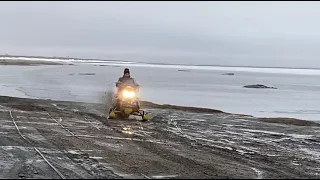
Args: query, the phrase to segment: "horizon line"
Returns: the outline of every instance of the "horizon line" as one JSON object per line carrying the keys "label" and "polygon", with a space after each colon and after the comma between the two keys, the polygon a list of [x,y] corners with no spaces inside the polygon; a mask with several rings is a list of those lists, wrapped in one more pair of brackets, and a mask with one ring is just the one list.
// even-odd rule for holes
{"label": "horizon line", "polygon": [[134,61],[130,61],[118,59],[110,59],[90,58],[84,58],[72,57],[66,56],[68,57],[54,56],[44,56],[24,55],[14,55],[4,54],[0,54],[0,57],[16,57],[35,58],[52,59],[71,60],[69,59],[78,60],[87,60],[92,61],[96,60],[101,61],[110,61],[127,62],[140,63],[144,64],[159,65],[173,65],[192,66],[199,66],[218,67],[238,67],[257,68],[265,68],[284,69],[308,69],[319,70],[320,68],[302,67],[292,67],[272,66],[251,66],[231,65],[227,65],[207,64],[180,64],[160,63],[153,63]]}

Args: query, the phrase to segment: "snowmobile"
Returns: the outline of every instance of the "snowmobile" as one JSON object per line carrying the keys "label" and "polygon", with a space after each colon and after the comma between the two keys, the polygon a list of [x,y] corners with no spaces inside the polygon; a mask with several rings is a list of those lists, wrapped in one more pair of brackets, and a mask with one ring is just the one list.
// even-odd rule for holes
{"label": "snowmobile", "polygon": [[146,111],[140,109],[140,104],[139,99],[137,95],[137,89],[133,87],[124,85],[122,85],[121,91],[116,95],[115,96],[113,100],[115,105],[115,106],[110,108],[109,112],[109,116],[108,119],[116,119],[114,118],[128,119],[130,115],[138,116],[142,116],[142,121],[148,121],[149,119],[149,114],[145,112]]}

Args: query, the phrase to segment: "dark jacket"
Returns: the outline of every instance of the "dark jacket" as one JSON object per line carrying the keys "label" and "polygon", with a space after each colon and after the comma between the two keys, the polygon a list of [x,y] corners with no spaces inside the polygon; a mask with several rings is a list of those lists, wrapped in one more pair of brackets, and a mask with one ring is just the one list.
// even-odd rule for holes
{"label": "dark jacket", "polygon": [[119,87],[119,84],[122,83],[126,85],[137,87],[139,87],[139,85],[135,80],[134,78],[128,77],[120,77],[118,80],[117,84],[116,82],[116,87]]}

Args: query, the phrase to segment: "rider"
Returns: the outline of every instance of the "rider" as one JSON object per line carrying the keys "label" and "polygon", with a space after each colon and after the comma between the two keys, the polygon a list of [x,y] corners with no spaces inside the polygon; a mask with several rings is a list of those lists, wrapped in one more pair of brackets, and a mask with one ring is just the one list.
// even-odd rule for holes
{"label": "rider", "polygon": [[[138,83],[135,80],[135,79],[130,76],[130,70],[127,68],[125,68],[124,71],[124,75],[118,79],[118,82],[116,82],[116,86],[118,90],[116,96],[116,101],[114,105],[119,104],[118,93],[121,92],[121,88],[124,87],[121,85],[128,85],[132,86],[137,89],[140,87]],[[140,108],[140,104],[138,101],[137,104],[138,108]]]}
{"label": "rider", "polygon": [[136,88],[139,88],[139,85],[136,83],[135,79],[130,76],[130,70],[127,68],[125,68],[124,71],[124,75],[118,79],[118,83],[117,81],[116,86],[117,88],[121,88],[120,84],[131,85],[132,85]]}

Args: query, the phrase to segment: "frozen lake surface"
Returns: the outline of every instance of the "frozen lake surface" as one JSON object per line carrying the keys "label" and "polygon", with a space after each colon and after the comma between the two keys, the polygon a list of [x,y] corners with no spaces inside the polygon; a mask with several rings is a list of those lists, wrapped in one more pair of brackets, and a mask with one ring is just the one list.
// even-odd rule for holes
{"label": "frozen lake surface", "polygon": [[[320,70],[296,69],[256,68],[232,67],[185,66],[163,65],[153,65],[133,63],[96,62],[91,64],[85,63],[82,64],[54,66],[0,66],[0,94],[10,96],[40,98],[59,100],[71,100],[87,102],[101,102],[104,95],[105,91],[113,89],[115,81],[122,75],[124,66],[129,67],[132,75],[138,82],[141,86],[140,95],[142,100],[151,101],[155,103],[212,108],[222,110],[226,112],[246,114],[262,117],[290,117],[309,120],[320,121],[320,85],[319,81],[320,75]],[[279,89],[247,89],[242,86],[251,84],[261,84],[278,88]],[[223,75],[225,73],[236,73],[233,76]],[[187,71],[177,71],[183,69]]]}

